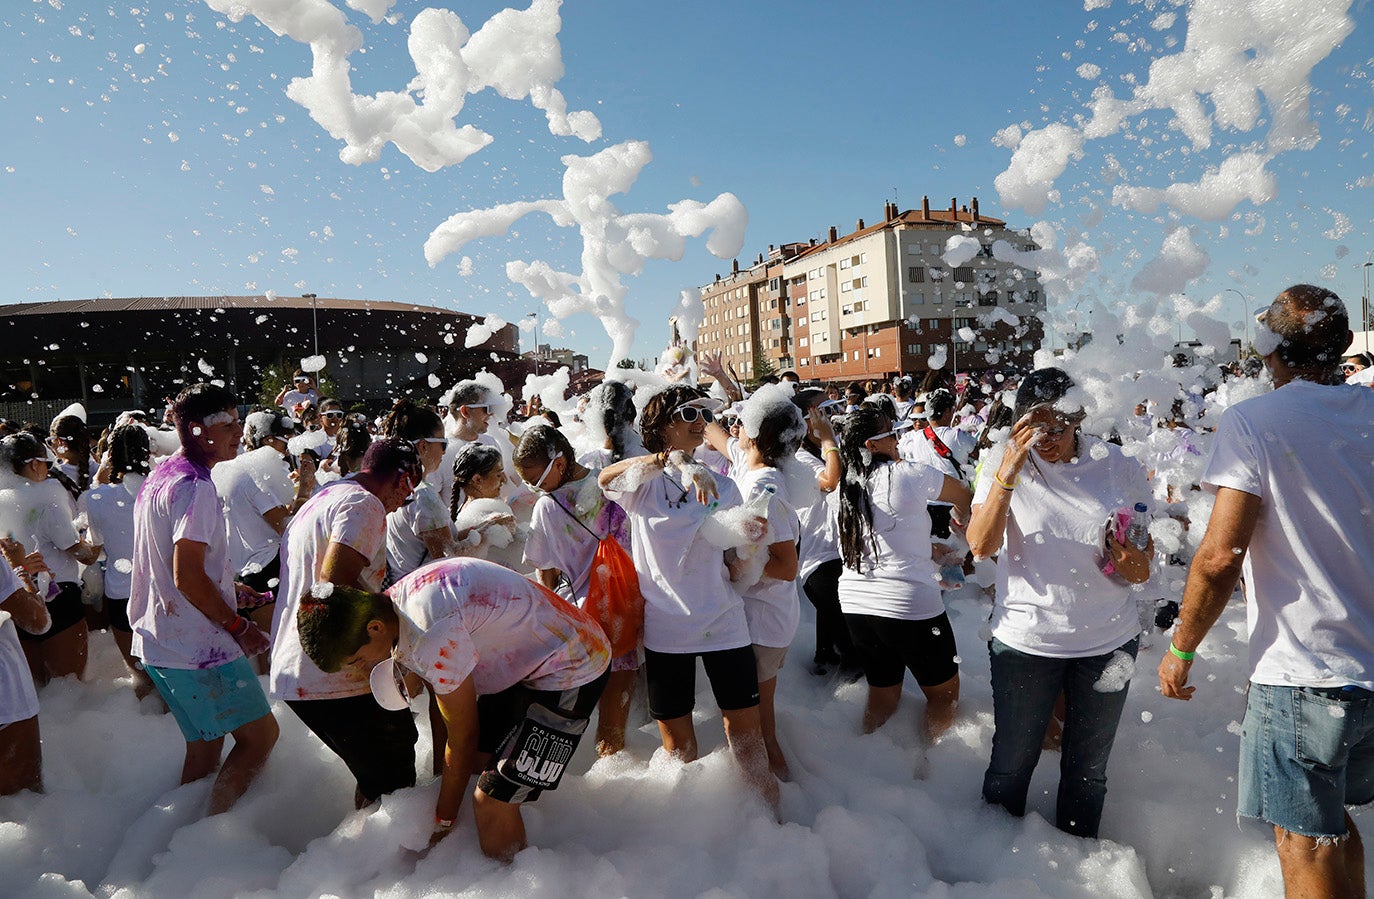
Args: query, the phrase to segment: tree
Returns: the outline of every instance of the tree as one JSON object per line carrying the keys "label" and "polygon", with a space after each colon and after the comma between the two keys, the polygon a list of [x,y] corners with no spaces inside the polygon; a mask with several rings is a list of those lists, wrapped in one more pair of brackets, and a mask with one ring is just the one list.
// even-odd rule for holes
{"label": "tree", "polygon": [[749,383],[750,388],[757,388],[762,379],[770,375],[775,375],[777,370],[771,359],[766,356],[760,346],[755,346],[753,357],[753,375]]}

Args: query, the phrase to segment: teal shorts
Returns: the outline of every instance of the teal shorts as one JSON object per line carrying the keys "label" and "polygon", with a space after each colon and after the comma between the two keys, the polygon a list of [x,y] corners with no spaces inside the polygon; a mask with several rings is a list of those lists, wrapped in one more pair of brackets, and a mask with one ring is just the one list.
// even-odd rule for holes
{"label": "teal shorts", "polygon": [[215,740],[270,713],[269,704],[248,658],[241,658],[209,669],[180,669],[145,666],[146,672],[158,690],[178,724],[187,742]]}

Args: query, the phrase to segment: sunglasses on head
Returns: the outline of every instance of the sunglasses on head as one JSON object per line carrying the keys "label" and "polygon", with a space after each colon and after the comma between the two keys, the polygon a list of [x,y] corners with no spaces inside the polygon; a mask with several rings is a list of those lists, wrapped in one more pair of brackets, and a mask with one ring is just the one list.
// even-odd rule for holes
{"label": "sunglasses on head", "polygon": [[713,414],[710,410],[690,405],[684,405],[674,410],[673,417],[679,418],[686,423],[694,423],[699,419],[709,424],[715,420]]}
{"label": "sunglasses on head", "polygon": [[448,439],[443,437],[429,437],[427,438],[418,438],[412,441],[418,451],[419,447],[419,444],[426,443],[444,445],[446,448],[448,444]]}

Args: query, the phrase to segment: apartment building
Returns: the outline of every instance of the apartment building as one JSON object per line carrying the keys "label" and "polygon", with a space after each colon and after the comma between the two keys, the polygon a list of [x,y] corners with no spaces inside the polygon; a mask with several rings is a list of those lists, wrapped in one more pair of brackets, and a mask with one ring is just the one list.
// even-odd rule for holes
{"label": "apartment building", "polygon": [[[848,235],[831,226],[826,239],[773,247],[747,270],[739,269],[703,288],[706,320],[698,342],[698,351],[719,351],[748,380],[755,359],[766,359],[775,368],[792,368],[806,381],[847,381],[926,373],[932,356],[945,358],[940,370],[950,373],[1029,366],[1043,335],[1040,317],[1046,303],[1037,272],[993,258],[993,243],[1005,240],[1019,252],[1036,249],[1027,233],[1008,229],[1004,221],[980,215],[977,198],[961,208],[954,199],[947,209],[933,210],[925,197],[919,210],[900,211],[895,203],[885,203],[882,220],[870,226],[860,219]],[[951,270],[943,259],[948,239],[956,234],[974,238],[982,245],[973,259]]]}

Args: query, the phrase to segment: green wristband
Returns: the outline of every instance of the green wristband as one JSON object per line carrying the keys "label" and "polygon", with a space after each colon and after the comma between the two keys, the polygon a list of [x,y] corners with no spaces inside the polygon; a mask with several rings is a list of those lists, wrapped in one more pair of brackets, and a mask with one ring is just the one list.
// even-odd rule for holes
{"label": "green wristband", "polygon": [[1169,652],[1179,659],[1185,661],[1193,661],[1196,655],[1196,651],[1186,652],[1178,649],[1171,641],[1169,645]]}

